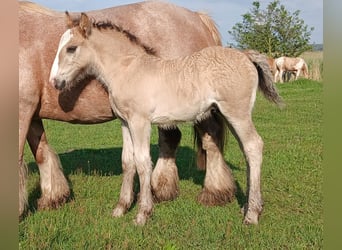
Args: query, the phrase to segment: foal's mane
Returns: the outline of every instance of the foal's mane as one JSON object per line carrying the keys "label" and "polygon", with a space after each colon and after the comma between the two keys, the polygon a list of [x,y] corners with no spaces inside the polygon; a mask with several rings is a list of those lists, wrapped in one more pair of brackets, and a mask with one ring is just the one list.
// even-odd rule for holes
{"label": "foal's mane", "polygon": [[142,43],[139,38],[134,35],[127,30],[126,30],[121,27],[116,25],[109,21],[101,21],[99,22],[93,22],[93,27],[94,27],[100,30],[103,29],[110,29],[114,30],[123,34],[133,43],[139,46],[143,47],[146,53],[153,55],[157,54],[156,53],[156,51],[154,51],[154,49]]}
{"label": "foal's mane", "polygon": [[[157,53],[153,48],[148,46],[143,43],[142,43],[140,39],[130,32],[115,24],[108,20],[106,21],[98,21],[98,22],[93,18],[91,18],[91,20],[93,28],[95,28],[99,30],[104,30],[102,29],[109,30],[114,30],[120,33],[121,33],[125,36],[133,43],[143,48],[147,54],[154,55],[158,54]],[[80,20],[81,19],[76,19],[72,20],[72,26],[76,26],[79,24]]]}
{"label": "foal's mane", "polygon": [[140,41],[140,39],[133,34],[119,26],[109,21],[102,21],[96,22],[94,21],[92,26],[100,30],[105,29],[109,29],[114,30],[121,33],[127,37],[131,42],[137,45],[142,47],[145,51],[148,54],[152,55],[156,55],[156,51],[152,48],[146,45]]}

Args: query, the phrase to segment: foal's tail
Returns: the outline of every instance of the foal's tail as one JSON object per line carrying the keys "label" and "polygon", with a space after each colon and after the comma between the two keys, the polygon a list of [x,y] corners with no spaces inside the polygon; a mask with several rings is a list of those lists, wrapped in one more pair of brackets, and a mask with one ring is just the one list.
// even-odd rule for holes
{"label": "foal's tail", "polygon": [[259,88],[267,99],[272,102],[280,106],[284,106],[282,99],[278,93],[278,92],[273,81],[273,76],[270,69],[266,56],[254,50],[246,50],[242,53],[246,54],[251,61],[255,66],[258,72],[259,80]]}

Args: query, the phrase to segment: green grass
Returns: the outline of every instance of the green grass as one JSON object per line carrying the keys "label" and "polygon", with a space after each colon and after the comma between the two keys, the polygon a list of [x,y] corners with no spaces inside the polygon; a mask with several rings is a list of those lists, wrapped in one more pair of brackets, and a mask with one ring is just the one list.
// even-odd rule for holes
{"label": "green grass", "polygon": [[[29,188],[31,213],[19,224],[19,249],[26,249],[318,249],[323,247],[323,231],[322,150],[322,83],[306,80],[300,80],[277,86],[287,105],[282,111],[258,94],[253,116],[258,131],[265,143],[262,173],[262,190],[265,206],[258,226],[246,226],[242,224],[242,216],[240,208],[245,200],[246,180],[246,164],[235,139],[230,133],[225,152],[225,159],[231,167],[238,186],[237,200],[223,207],[204,207],[196,202],[196,197],[200,191],[205,174],[197,170],[195,166],[192,129],[190,125],[181,125],[182,139],[177,155],[177,162],[180,179],[180,195],[176,200],[155,205],[153,216],[144,227],[135,227],[132,222],[137,212],[136,203],[123,218],[111,218],[111,212],[118,199],[122,176],[120,155],[122,142],[119,121],[96,125],[74,125],[53,121],[44,121],[49,142],[59,154],[66,174],[71,182],[74,199],[57,210],[47,211],[35,211],[35,202],[40,193],[37,187],[39,176],[37,168],[27,146],[25,158],[30,167]],[[156,130],[154,127],[151,150],[154,162],[158,154]]]}

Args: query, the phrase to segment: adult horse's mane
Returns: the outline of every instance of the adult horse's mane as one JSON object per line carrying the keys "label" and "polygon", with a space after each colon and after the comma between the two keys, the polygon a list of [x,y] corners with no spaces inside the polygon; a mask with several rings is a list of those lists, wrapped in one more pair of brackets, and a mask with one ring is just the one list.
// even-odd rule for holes
{"label": "adult horse's mane", "polygon": [[[154,55],[158,54],[157,53],[154,49],[142,43],[141,40],[129,31],[124,29],[108,20],[106,21],[97,21],[93,18],[91,18],[92,24],[93,27],[99,29],[97,30],[108,29],[114,30],[121,33],[125,36],[133,43],[143,48],[147,54]],[[78,19],[73,19],[71,24],[69,24],[69,27],[79,26],[80,18],[76,18]],[[69,14],[66,10],[66,15],[69,16]]]}

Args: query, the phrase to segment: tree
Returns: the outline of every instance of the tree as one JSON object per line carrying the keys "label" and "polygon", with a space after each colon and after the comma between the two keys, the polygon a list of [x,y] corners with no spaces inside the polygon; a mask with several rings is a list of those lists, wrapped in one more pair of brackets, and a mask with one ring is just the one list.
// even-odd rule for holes
{"label": "tree", "polygon": [[257,1],[253,2],[251,11],[243,15],[242,14],[243,20],[241,23],[236,23],[228,33],[232,36],[237,43],[237,47],[243,49],[254,49],[266,54],[269,56],[277,57],[285,55],[288,56],[297,56],[306,51],[312,49],[309,44],[311,33],[314,29],[313,27],[309,28],[305,24],[303,20],[299,18],[300,11],[298,10],[292,13],[286,10],[285,6],[280,4],[279,0],[274,0],[272,3],[271,1],[265,10],[260,9],[260,3]]}

